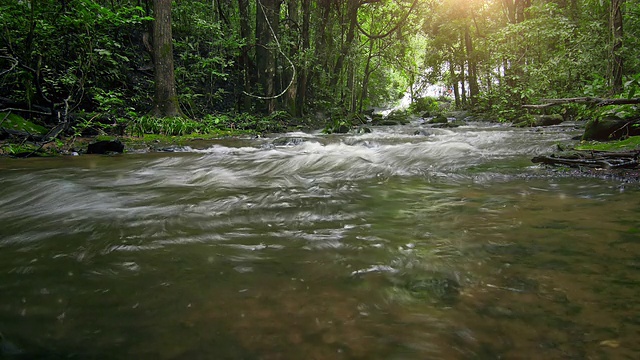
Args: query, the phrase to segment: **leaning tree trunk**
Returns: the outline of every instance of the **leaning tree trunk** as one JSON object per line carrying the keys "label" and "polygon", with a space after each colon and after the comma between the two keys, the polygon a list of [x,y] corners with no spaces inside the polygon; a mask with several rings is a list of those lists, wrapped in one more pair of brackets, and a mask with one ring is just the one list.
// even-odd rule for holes
{"label": "leaning tree trunk", "polygon": [[159,117],[173,117],[182,115],[179,107],[175,83],[172,40],[171,21],[171,0],[153,0],[153,7],[154,22],[153,33],[153,39],[155,91],[154,107],[152,111],[153,115]]}

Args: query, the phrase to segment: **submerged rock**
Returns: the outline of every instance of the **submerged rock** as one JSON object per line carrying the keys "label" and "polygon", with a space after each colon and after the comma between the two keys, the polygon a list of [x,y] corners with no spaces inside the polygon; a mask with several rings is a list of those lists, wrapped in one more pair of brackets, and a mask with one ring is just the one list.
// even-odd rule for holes
{"label": "submerged rock", "polygon": [[413,134],[413,135],[420,136],[429,136],[433,135],[433,133],[426,129],[421,129],[415,130]]}
{"label": "submerged rock", "polygon": [[274,146],[295,146],[300,145],[306,141],[306,139],[298,137],[283,137],[272,140],[272,144]]}
{"label": "submerged rock", "polygon": [[0,332],[0,358],[4,359],[6,357],[10,358],[13,357],[17,357],[23,354],[23,350],[11,342],[5,339],[4,335]]}
{"label": "submerged rock", "polygon": [[438,301],[448,303],[452,303],[456,301],[460,291],[460,284],[455,280],[445,277],[431,277],[429,278],[422,278],[409,280],[405,284],[405,288],[411,292],[414,297],[421,298],[427,298]]}
{"label": "submerged rock", "polygon": [[437,304],[448,306],[455,304],[459,298],[461,286],[455,275],[437,272],[427,272],[429,273],[413,274],[403,273],[391,280],[395,284],[395,288],[404,292],[412,298],[416,300],[427,301]]}

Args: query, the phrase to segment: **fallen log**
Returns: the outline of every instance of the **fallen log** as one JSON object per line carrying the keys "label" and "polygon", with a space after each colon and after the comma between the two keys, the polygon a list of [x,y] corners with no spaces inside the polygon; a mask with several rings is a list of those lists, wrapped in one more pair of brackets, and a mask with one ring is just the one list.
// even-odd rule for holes
{"label": "fallen log", "polygon": [[634,151],[622,152],[586,151],[575,152],[563,155],[537,156],[532,159],[532,163],[539,163],[556,166],[580,167],[601,168],[607,169],[622,168],[628,169],[631,168],[640,168],[640,150],[632,150]]}
{"label": "fallen log", "polygon": [[522,108],[537,109],[542,109],[553,106],[571,103],[581,103],[592,104],[599,107],[603,106],[612,105],[640,104],[640,98],[622,99],[609,99],[594,97],[576,97],[572,98],[550,99],[541,99],[542,104],[535,105],[533,104],[522,105]]}

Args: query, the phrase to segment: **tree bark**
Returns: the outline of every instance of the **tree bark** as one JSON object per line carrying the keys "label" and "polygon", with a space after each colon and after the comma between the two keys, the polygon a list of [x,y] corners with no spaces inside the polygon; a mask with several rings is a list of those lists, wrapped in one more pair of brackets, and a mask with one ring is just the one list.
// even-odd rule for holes
{"label": "tree bark", "polygon": [[471,36],[468,24],[465,28],[465,44],[467,56],[468,74],[467,80],[469,84],[469,94],[471,105],[475,105],[477,97],[479,94],[477,79],[477,65]]}
{"label": "tree bark", "polygon": [[[294,40],[299,33],[299,0],[287,0],[287,7],[288,19],[285,29],[287,29]],[[296,108],[297,102],[296,102],[298,90],[299,90],[298,86],[299,76],[292,79],[291,87],[289,86],[285,99],[287,108],[289,109],[291,114],[296,114],[297,112]],[[299,46],[299,42],[293,40],[288,52],[290,58],[294,58],[300,51]],[[289,69],[283,73],[286,75],[281,78],[281,82],[289,80],[293,75],[293,69]],[[281,84],[281,88],[286,88],[287,84]]]}
{"label": "tree bark", "polygon": [[[256,8],[256,40],[257,44],[256,51],[256,66],[258,83],[262,86],[262,93],[264,97],[272,97],[275,95],[276,57],[276,50],[272,48],[274,39],[273,32],[277,36],[277,30],[279,26],[279,19],[281,0],[258,0]],[[266,111],[270,113],[276,110],[276,99],[270,99],[266,101]]]}
{"label": "tree bark", "polygon": [[451,83],[453,87],[455,106],[458,110],[461,106],[461,102],[459,88],[459,80],[455,70],[454,60],[450,60],[449,63],[449,68]]}
{"label": "tree bark", "polygon": [[[251,86],[250,88],[252,70],[249,55],[249,48],[246,44],[250,42],[249,7],[249,0],[238,0],[240,32],[240,37],[246,42],[241,48],[241,52],[239,62],[239,66],[242,79],[243,89],[245,94],[251,93]],[[239,103],[240,110],[249,110],[251,106],[251,100],[249,96],[244,95]]]}
{"label": "tree bark", "polygon": [[612,95],[619,94],[622,90],[623,86],[622,82],[623,72],[623,60],[621,52],[623,44],[623,26],[622,7],[625,0],[611,0],[611,9],[610,20],[612,40],[611,53],[611,79],[610,77]]}
{"label": "tree bark", "polygon": [[357,0],[347,0],[347,13],[348,29],[344,43],[342,45],[340,54],[339,54],[335,64],[332,77],[330,83],[330,88],[336,88],[339,79],[340,79],[345,60],[348,56],[353,42],[355,38],[355,33],[357,22],[358,9],[359,9],[361,3]]}
{"label": "tree bark", "polygon": [[[297,85],[298,89],[296,93],[295,108],[294,116],[300,116],[304,115],[307,92],[307,87],[309,67],[306,56],[304,56],[304,62],[300,68],[298,81]],[[302,35],[301,33],[302,41],[302,48],[303,56],[310,48],[310,0],[302,0]]]}
{"label": "tree bark", "polygon": [[151,113],[157,117],[169,117],[182,116],[179,106],[175,83],[171,23],[171,0],[153,0],[153,7],[154,22],[153,33],[153,37],[155,92],[154,107]]}

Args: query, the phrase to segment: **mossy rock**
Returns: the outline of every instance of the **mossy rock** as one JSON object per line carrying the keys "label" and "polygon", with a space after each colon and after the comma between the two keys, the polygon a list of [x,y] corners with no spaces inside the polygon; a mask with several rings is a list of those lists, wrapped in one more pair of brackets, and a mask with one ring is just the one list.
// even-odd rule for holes
{"label": "mossy rock", "polygon": [[441,114],[440,114],[427,121],[427,123],[432,124],[444,124],[448,123],[448,119],[445,115]]}
{"label": "mossy rock", "polygon": [[390,113],[389,113],[383,122],[388,122],[390,125],[393,121],[393,123],[402,125],[403,124],[407,124],[410,122],[409,115],[406,111],[397,110]]}
{"label": "mossy rock", "polygon": [[587,123],[582,139],[583,140],[593,140],[602,141],[617,140],[632,136],[636,136],[640,135],[640,119],[630,120],[624,120],[617,117],[607,117],[600,119],[595,119]]}
{"label": "mossy rock", "polygon": [[557,125],[563,122],[564,118],[559,114],[551,114],[549,115],[540,115],[534,116],[535,120],[535,125],[533,126],[548,126]]}
{"label": "mossy rock", "polygon": [[5,113],[0,113],[0,126],[5,128],[14,130],[23,131],[33,134],[45,135],[48,130],[44,127],[33,123],[16,114],[3,112]]}

